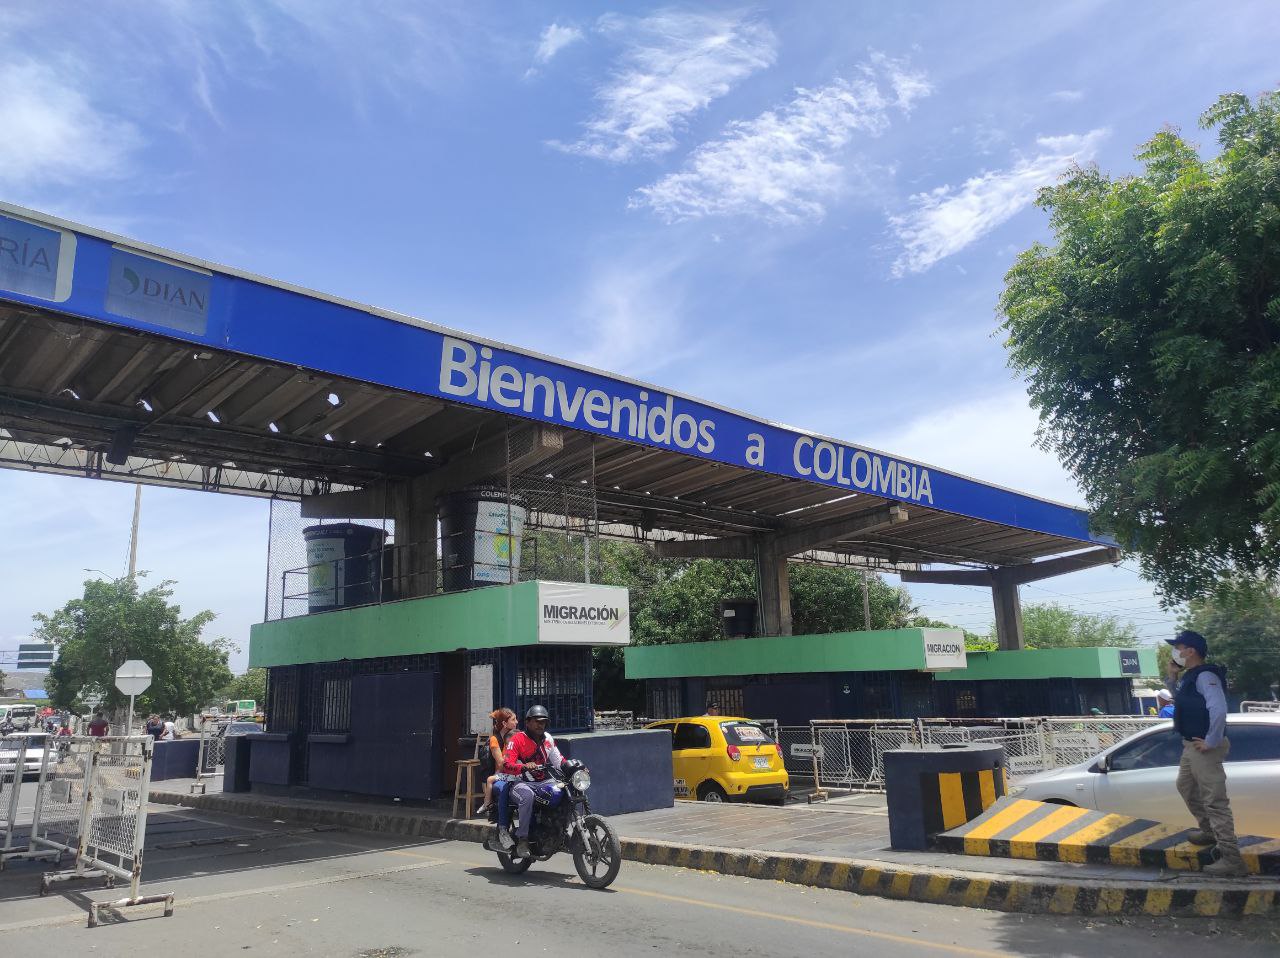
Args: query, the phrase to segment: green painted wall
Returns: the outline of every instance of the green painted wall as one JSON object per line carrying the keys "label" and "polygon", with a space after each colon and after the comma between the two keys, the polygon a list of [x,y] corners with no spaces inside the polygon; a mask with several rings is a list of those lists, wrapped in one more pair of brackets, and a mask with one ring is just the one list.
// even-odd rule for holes
{"label": "green painted wall", "polygon": [[476,649],[538,644],[538,582],[532,581],[509,586],[497,586],[298,617],[253,625],[251,629],[249,666],[258,667],[442,652],[463,648]]}
{"label": "green painted wall", "polygon": [[[1119,650],[1114,648],[1064,648],[1059,649],[983,652],[968,652],[967,657],[967,668],[960,671],[938,673],[936,677],[941,681],[965,681],[995,679],[1032,679],[1065,677],[1084,678],[1125,678],[1120,668]],[[1156,676],[1158,668],[1155,648],[1137,649],[1143,676]]]}
{"label": "green painted wall", "polygon": [[801,636],[752,638],[627,648],[624,652],[626,677],[632,679],[757,674],[889,670],[916,670],[924,667],[923,637],[920,628]]}
{"label": "green painted wall", "polygon": [[[921,629],[894,630],[729,640],[627,648],[624,653],[626,678],[632,679],[883,670],[919,670],[925,667]],[[934,673],[939,681],[966,681],[996,679],[1087,678],[1122,678],[1117,648],[1081,648],[980,653],[968,652],[966,669]],[[1143,675],[1157,675],[1156,649],[1138,649]]]}

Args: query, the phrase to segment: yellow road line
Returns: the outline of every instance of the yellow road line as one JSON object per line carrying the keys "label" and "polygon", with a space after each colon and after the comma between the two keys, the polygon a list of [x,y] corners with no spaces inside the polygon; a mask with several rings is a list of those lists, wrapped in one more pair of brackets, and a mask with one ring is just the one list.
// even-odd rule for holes
{"label": "yellow road line", "polygon": [[697,899],[631,888],[614,886],[615,891],[664,901],[722,911],[754,918],[771,920],[863,937],[871,938],[957,954],[976,956],[1002,956],[1006,953],[936,942],[829,922],[801,918],[794,916],[723,904]]}

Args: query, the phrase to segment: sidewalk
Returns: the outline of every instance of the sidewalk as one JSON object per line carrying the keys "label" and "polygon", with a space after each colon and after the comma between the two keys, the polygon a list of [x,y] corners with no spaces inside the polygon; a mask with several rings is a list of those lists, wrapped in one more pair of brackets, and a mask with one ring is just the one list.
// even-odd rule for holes
{"label": "sidewalk", "polygon": [[[1280,917],[1280,880],[1265,878],[1211,880],[1197,874],[1164,869],[961,856],[947,853],[894,851],[888,847],[888,824],[882,796],[858,795],[818,804],[781,807],[683,802],[672,808],[611,817],[622,839],[624,859],[648,863],[677,866],[909,900],[1020,912],[1090,915],[1122,914]],[[153,802],[210,809],[250,817],[410,836],[482,841],[489,827],[478,820],[451,820],[441,811],[364,803],[343,803],[245,793],[221,794],[189,795],[186,781],[155,783],[150,794]]]}

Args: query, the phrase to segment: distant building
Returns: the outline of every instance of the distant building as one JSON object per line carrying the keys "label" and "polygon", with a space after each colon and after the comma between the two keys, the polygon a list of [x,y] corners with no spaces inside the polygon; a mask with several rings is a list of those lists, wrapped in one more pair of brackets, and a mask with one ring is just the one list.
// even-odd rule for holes
{"label": "distant building", "polygon": [[16,666],[16,670],[48,670],[54,662],[56,657],[56,649],[52,643],[42,642],[24,643],[19,645]]}

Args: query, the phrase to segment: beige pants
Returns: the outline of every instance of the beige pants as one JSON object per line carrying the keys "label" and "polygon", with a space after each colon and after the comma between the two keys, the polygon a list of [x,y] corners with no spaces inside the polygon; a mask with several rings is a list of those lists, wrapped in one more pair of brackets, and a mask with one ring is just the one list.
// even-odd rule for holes
{"label": "beige pants", "polygon": [[1201,752],[1190,742],[1185,742],[1176,783],[1182,798],[1201,829],[1215,837],[1218,848],[1225,860],[1237,861],[1240,856],[1233,818],[1228,800],[1224,762],[1229,752],[1229,741],[1225,738],[1220,746]]}

